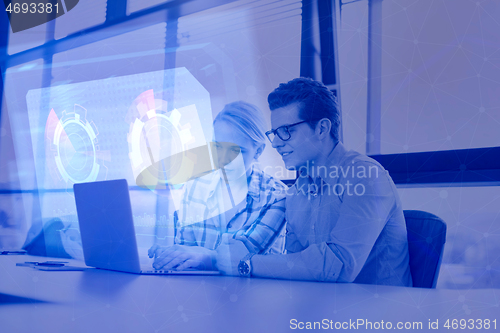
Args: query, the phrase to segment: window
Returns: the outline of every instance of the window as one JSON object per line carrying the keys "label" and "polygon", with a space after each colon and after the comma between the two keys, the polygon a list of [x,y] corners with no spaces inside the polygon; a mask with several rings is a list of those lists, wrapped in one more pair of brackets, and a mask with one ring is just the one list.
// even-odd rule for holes
{"label": "window", "polygon": [[85,1],[79,1],[77,5],[78,9],[72,10],[66,13],[55,20],[55,38],[59,39],[76,32],[104,23],[106,19],[106,0],[87,0]]}
{"label": "window", "polygon": [[[387,154],[499,146],[500,102],[498,95],[500,91],[500,65],[498,54],[500,34],[499,21],[495,19],[499,14],[499,9],[493,1],[474,2],[465,0],[451,2],[441,1],[405,1],[383,0],[382,5],[382,39],[380,47],[382,52],[381,97],[381,116],[380,121],[381,132],[380,153]],[[367,80],[368,1],[348,2],[342,6],[342,30],[340,34],[340,66],[342,81],[342,95],[345,142],[353,148],[361,149],[366,123],[366,88],[363,81]]]}
{"label": "window", "polygon": [[[203,53],[178,55],[176,61],[176,67],[187,67],[211,94],[213,116],[220,112],[225,104],[238,100],[242,100],[255,104],[270,118],[266,96],[281,83],[286,82],[300,75],[301,19],[301,2],[297,0],[278,1],[274,0],[247,0],[235,2],[198,13],[179,18],[178,39],[181,48],[205,44]],[[269,145],[259,160],[270,174],[274,174],[279,178],[293,178],[293,173],[284,175],[278,171],[284,169],[277,167],[284,165],[281,158]],[[216,66],[224,76],[221,80],[222,84],[213,84],[214,77],[211,73]]]}
{"label": "window", "polygon": [[500,136],[498,130],[500,123],[500,100],[498,96],[500,89],[500,61],[498,55],[500,35],[500,9],[494,1],[479,2],[460,0],[451,2],[443,1],[390,1],[383,1],[382,44],[382,89],[381,150],[383,154],[500,146]]}
{"label": "window", "polygon": [[151,7],[172,1],[173,0],[127,0],[127,15],[129,15],[133,13],[144,9],[151,8]]}
{"label": "window", "polygon": [[341,85],[342,120],[344,143],[349,147],[362,153],[366,153],[366,125],[367,89],[367,67],[368,63],[367,46],[368,14],[368,1],[359,1],[342,6],[341,17],[341,30],[338,34],[339,41],[338,45],[339,59],[339,66]]}

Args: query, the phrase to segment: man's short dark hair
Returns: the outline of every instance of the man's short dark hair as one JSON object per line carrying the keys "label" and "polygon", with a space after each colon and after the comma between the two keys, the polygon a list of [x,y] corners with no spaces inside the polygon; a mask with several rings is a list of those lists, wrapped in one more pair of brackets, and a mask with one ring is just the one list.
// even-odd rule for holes
{"label": "man's short dark hair", "polygon": [[269,94],[268,99],[269,106],[272,111],[278,108],[285,107],[295,103],[299,103],[299,117],[303,120],[307,120],[312,128],[322,119],[326,118],[330,120],[332,125],[330,133],[332,137],[335,141],[339,141],[340,114],[339,109],[335,95],[325,86],[320,82],[307,78],[296,78],[286,83],[282,83],[274,91]]}

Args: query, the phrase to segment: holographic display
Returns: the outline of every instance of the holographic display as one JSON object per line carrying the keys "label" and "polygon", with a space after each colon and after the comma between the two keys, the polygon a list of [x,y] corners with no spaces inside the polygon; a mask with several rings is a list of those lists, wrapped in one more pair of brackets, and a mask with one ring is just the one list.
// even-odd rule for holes
{"label": "holographic display", "polygon": [[[70,193],[74,183],[124,178],[132,185],[149,185],[159,180],[165,189],[165,175],[172,176],[182,170],[188,170],[182,160],[169,164],[161,163],[165,158],[194,148],[206,146],[213,136],[211,103],[209,93],[186,68],[177,68],[165,70],[30,90],[27,95],[28,114],[38,188],[46,190],[63,189]],[[154,190],[158,187],[142,186]]]}
{"label": "holographic display", "polygon": [[62,111],[62,118],[58,121],[55,111],[52,109],[47,120],[46,135],[49,140],[49,144],[54,151],[54,157],[56,165],[60,175],[64,181],[75,183],[96,181],[100,167],[97,157],[97,152],[99,149],[97,137],[98,132],[93,122],[89,122],[86,118],[87,110],[81,106],[75,104],[73,112]]}
{"label": "holographic display", "polygon": [[[200,177],[208,177],[213,184],[225,183],[224,191],[232,193],[230,203],[217,202],[219,215],[230,209],[241,200],[239,192],[246,193],[246,184],[237,184],[235,178],[224,179],[221,167],[234,169],[236,164],[244,166],[240,152],[222,164],[218,161],[217,152],[213,144],[213,118],[209,93],[185,67],[165,70],[30,90],[26,96],[37,186],[44,194],[40,196],[42,217],[60,217],[64,225],[64,230],[77,231],[78,227],[73,217],[62,213],[61,209],[71,212],[76,210],[72,189],[74,183],[98,181],[125,178],[132,187],[136,185],[147,190],[131,191],[138,195],[131,201],[135,216],[154,215],[157,209],[157,195],[166,193],[168,211],[158,214],[159,220],[152,225],[145,225],[142,220],[136,219],[136,231],[139,236],[139,251],[146,251],[156,237],[172,237],[173,230],[159,236],[155,230],[166,224],[172,229],[172,214],[180,208],[184,191],[190,188],[190,182]],[[192,208],[187,215],[179,216],[186,224],[198,221],[204,215]],[[71,236],[71,242],[64,242],[79,250]]]}
{"label": "holographic display", "polygon": [[[203,159],[194,160],[189,157],[193,155],[185,152],[191,148],[197,146],[204,147],[205,141],[198,116],[196,105],[190,105],[168,112],[168,104],[165,100],[154,99],[154,92],[150,90],[143,93],[134,101],[134,105],[140,117],[131,124],[127,140],[129,144],[129,156],[137,185],[149,189],[166,189],[168,185],[176,185],[184,183],[192,177],[195,169],[195,164],[202,165],[204,160],[210,169],[210,156],[206,155]],[[166,157],[170,160],[165,161]]]}

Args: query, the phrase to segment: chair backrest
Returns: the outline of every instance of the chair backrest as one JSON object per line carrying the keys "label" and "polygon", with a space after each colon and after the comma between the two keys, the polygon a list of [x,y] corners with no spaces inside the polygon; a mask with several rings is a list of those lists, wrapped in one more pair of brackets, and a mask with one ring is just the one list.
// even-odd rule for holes
{"label": "chair backrest", "polygon": [[404,213],[406,224],[409,250],[410,268],[414,287],[431,288],[435,288],[438,276],[446,238],[446,225],[444,221],[438,217],[428,212],[413,210],[405,210]]}
{"label": "chair backrest", "polygon": [[60,230],[64,229],[64,225],[60,218],[54,218],[47,221],[45,220],[38,223],[34,223],[30,229],[25,243],[22,248],[30,255],[64,258],[72,258],[65,250],[61,239]]}

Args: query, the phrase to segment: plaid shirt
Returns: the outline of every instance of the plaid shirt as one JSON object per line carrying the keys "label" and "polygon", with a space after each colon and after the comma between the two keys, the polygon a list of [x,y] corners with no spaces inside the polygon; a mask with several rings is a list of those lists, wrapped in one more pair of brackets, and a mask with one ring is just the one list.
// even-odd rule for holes
{"label": "plaid shirt", "polygon": [[222,201],[221,189],[224,184],[219,173],[215,172],[207,176],[198,178],[189,183],[184,193],[176,224],[176,232],[175,243],[184,245],[201,246],[211,249],[216,249],[220,244],[223,234],[242,241],[252,253],[284,253],[285,198],[286,185],[261,171],[258,166],[254,165],[250,176],[246,198],[232,210],[235,214],[227,220]]}

